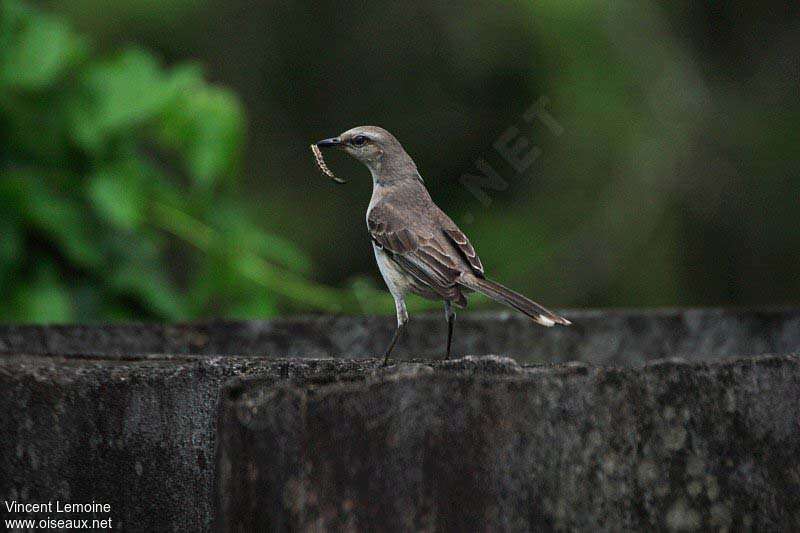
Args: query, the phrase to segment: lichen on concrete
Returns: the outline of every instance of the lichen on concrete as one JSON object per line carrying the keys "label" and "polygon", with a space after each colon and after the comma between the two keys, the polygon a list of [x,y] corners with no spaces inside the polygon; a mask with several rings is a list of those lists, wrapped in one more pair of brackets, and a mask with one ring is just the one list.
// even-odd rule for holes
{"label": "lichen on concrete", "polygon": [[230,531],[238,525],[278,529],[333,527],[352,530],[381,522],[387,529],[616,530],[654,528],[798,529],[800,521],[797,358],[788,354],[800,351],[800,309],[607,311],[566,312],[575,328],[534,328],[526,318],[506,313],[460,314],[454,352],[472,355],[441,362],[445,332],[441,314],[415,317],[392,365],[384,369],[377,358],[393,332],[393,318],[320,316],[269,321],[81,326],[0,326],[0,499],[28,501],[103,501],[111,504],[116,525],[131,531],[189,530],[212,531],[216,521]]}
{"label": "lichen on concrete", "polygon": [[[800,519],[799,480],[800,359],[792,355],[699,364],[676,361],[634,369],[508,365],[516,371],[505,373],[475,373],[474,368],[506,366],[501,357],[429,364],[431,371],[394,371],[364,366],[362,386],[357,380],[309,387],[300,379],[278,384],[255,377],[236,384],[223,407],[220,459],[226,473],[220,480],[222,530],[366,527],[380,522],[386,530],[514,530],[565,529],[586,531],[740,529],[786,530],[796,527]],[[775,413],[770,419],[759,418],[766,407]]]}

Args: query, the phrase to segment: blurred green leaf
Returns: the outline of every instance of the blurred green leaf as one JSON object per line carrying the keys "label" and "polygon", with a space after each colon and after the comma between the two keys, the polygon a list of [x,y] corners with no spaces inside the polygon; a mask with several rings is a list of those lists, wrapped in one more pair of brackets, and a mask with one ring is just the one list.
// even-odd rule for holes
{"label": "blurred green leaf", "polygon": [[80,59],[86,51],[86,42],[78,36],[61,20],[50,16],[32,12],[17,2],[3,0],[0,6],[0,86],[20,90],[36,90],[51,85]]}
{"label": "blurred green leaf", "polygon": [[54,185],[63,182],[62,178],[48,171],[26,168],[12,172],[8,172],[6,176],[10,184],[16,185],[20,192],[20,198],[23,203],[24,220],[34,229],[53,240],[68,259],[81,268],[98,267],[102,261],[102,255],[97,246],[95,226],[92,222],[90,213],[71,195],[66,191],[60,190]]}
{"label": "blurred green leaf", "polygon": [[0,147],[3,151],[0,165],[0,278],[7,298],[0,302],[0,320],[49,321],[148,318],[176,320],[215,315],[249,318],[274,315],[284,308],[358,312],[392,308],[388,294],[365,289],[357,299],[352,290],[327,287],[304,277],[312,270],[310,258],[291,242],[257,226],[235,188],[245,129],[244,110],[234,92],[207,83],[199,66],[185,64],[166,69],[153,54],[137,48],[126,48],[106,58],[92,57],[88,43],[60,19],[28,7],[19,0],[0,0]]}
{"label": "blurred green leaf", "polygon": [[173,320],[185,318],[186,309],[178,293],[159,268],[159,262],[146,263],[139,260],[121,265],[113,271],[110,281],[115,290],[122,294],[129,294],[137,298],[147,310],[154,315]]}
{"label": "blurred green leaf", "polygon": [[276,264],[307,274],[311,269],[311,259],[293,243],[275,234],[271,234],[252,224],[247,216],[243,218],[240,205],[222,204],[216,206],[210,215],[210,221],[224,234],[230,237],[230,242],[225,245],[229,248],[237,248],[251,251]]}
{"label": "blurred green leaf", "polygon": [[15,294],[15,312],[17,321],[30,322],[61,323],[73,321],[75,317],[69,290],[63,282],[58,280],[57,275],[51,271],[49,267],[44,267],[34,281],[29,285],[22,285]]}
{"label": "blurred green leaf", "polygon": [[33,160],[44,166],[51,164],[56,166],[68,156],[70,148],[69,127],[64,112],[64,95],[60,93],[48,93],[33,95],[12,93],[0,96],[0,119],[5,123],[4,128],[0,128],[0,142],[24,160]]}
{"label": "blurred green leaf", "polygon": [[[164,145],[181,150],[186,154],[187,164],[191,174],[201,187],[210,187],[220,176],[233,172],[237,169],[243,141],[244,121],[244,113],[239,102],[232,93],[222,89],[203,85],[198,70],[190,68],[176,71],[173,83],[178,90],[174,104],[166,110],[161,126],[160,136]],[[197,79],[191,80],[194,75]]]}
{"label": "blurred green leaf", "polygon": [[248,319],[262,319],[278,315],[278,309],[273,300],[262,293],[256,294],[231,305],[228,312],[228,316],[233,319],[247,320]]}
{"label": "blurred green leaf", "polygon": [[145,187],[139,174],[142,170],[130,160],[117,165],[104,167],[88,179],[88,195],[100,215],[112,224],[131,231],[138,226],[142,220],[147,203]]}
{"label": "blurred green leaf", "polygon": [[81,147],[90,152],[99,152],[109,137],[135,134],[137,129],[155,120],[176,95],[176,87],[168,81],[154,58],[139,49],[130,49],[107,61],[90,65],[82,77],[80,94],[74,104],[72,117],[75,139]]}
{"label": "blurred green leaf", "polygon": [[15,261],[22,253],[22,246],[21,229],[17,221],[3,217],[4,213],[0,209],[0,234],[3,238],[0,238],[0,268]]}
{"label": "blurred green leaf", "polygon": [[0,243],[0,287],[5,287],[12,273],[22,262],[24,253],[23,248],[22,230],[18,221],[10,217],[9,213],[0,208]]}

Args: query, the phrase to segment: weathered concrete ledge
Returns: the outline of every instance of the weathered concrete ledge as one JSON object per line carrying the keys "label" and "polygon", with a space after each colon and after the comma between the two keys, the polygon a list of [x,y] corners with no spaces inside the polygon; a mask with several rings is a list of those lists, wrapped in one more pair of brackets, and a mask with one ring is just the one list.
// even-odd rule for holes
{"label": "weathered concrete ledge", "polygon": [[[570,328],[544,328],[532,326],[530,320],[517,313],[495,312],[458,314],[453,353],[474,355],[501,354],[523,362],[551,362],[582,361],[594,364],[620,366],[641,364],[650,360],[673,357],[700,360],[771,353],[778,354],[792,352],[800,347],[800,308],[751,309],[680,309],[569,311],[563,313],[576,323]],[[221,321],[181,324],[133,324],[90,326],[0,326],[0,354],[78,354],[85,357],[130,356],[152,354],[229,355],[265,356],[273,358],[306,357],[368,358],[383,352],[394,330],[395,317],[358,317],[325,315],[260,321]],[[405,339],[395,349],[397,358],[440,358],[444,352],[445,324],[441,313],[412,316]]]}
{"label": "weathered concrete ledge", "polygon": [[[225,383],[234,378],[259,378],[253,385],[272,392],[289,387],[311,397],[314,389],[333,394],[338,382],[351,381],[350,386],[366,395],[398,383],[421,388],[426,379],[448,379],[432,387],[431,406],[461,403],[459,394],[481,382],[488,396],[498,387],[498,402],[509,401],[502,391],[513,383],[524,388],[530,380],[557,380],[560,373],[619,373],[637,381],[638,370],[573,369],[568,366],[521,368],[522,376],[511,363],[469,363],[473,378],[451,367],[462,363],[403,364],[392,367],[384,377],[375,373],[375,360],[351,360],[381,351],[392,332],[394,318],[310,317],[262,322],[219,322],[171,325],[56,326],[52,327],[0,326],[0,500],[33,501],[109,502],[116,525],[131,531],[191,530],[210,531],[219,513],[214,491],[222,482],[216,465],[220,401]],[[681,356],[691,361],[718,360],[741,355],[800,352],[800,310],[782,309],[747,311],[711,310],[611,311],[567,312],[577,328],[539,329],[517,315],[482,313],[459,316],[455,353],[513,355],[521,362],[587,361],[595,365],[636,366],[660,358]],[[444,322],[438,314],[413,318],[409,335],[397,352],[398,357],[439,358],[444,342]],[[764,389],[780,390],[782,380],[794,372],[793,358],[784,358],[775,372],[754,371]],[[560,405],[545,402],[551,417],[574,408],[567,394]],[[645,427],[623,427],[616,439],[640,439]],[[637,400],[623,392],[634,386],[620,381],[621,399]],[[463,460],[463,465],[476,465],[462,454],[441,460]],[[786,480],[797,473],[795,462],[788,462]],[[765,424],[773,414],[771,409],[757,412]],[[507,414],[497,410],[496,421],[502,424]],[[407,416],[424,416],[411,406]],[[553,433],[555,454],[561,438]],[[640,400],[650,402],[667,401],[659,397]],[[0,519],[8,517],[4,507],[0,506]],[[435,465],[427,465],[424,471],[437,472]],[[340,416],[355,416],[348,407]],[[271,449],[285,449],[279,440]],[[698,376],[710,371],[700,365]],[[509,424],[522,423],[511,416]],[[286,360],[285,356],[310,358]],[[790,515],[779,515],[775,523]]]}
{"label": "weathered concrete ledge", "polygon": [[607,369],[577,365],[521,367],[511,360],[496,358],[400,366],[384,370],[366,365],[320,379],[300,376],[280,382],[255,378],[233,384],[226,392],[220,429],[220,529],[226,531],[307,530],[362,530],[379,524],[383,530],[510,531],[579,530],[583,531],[690,530],[797,530],[800,525],[800,357],[776,356],[706,364],[666,361],[638,369]]}
{"label": "weathered concrete ledge", "polygon": [[[217,418],[222,388],[231,377],[257,375],[269,380],[283,380],[297,375],[309,380],[333,380],[377,362],[338,360],[270,360],[252,357],[143,356],[132,359],[19,355],[0,358],[0,462],[0,500],[30,502],[97,502],[110,504],[115,527],[130,531],[210,531],[215,517]],[[0,519],[26,517],[8,513],[0,502]]]}

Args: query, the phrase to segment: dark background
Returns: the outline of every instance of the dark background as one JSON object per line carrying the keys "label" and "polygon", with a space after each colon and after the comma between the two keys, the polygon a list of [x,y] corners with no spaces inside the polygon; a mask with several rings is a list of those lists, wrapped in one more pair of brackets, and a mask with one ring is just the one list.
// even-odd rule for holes
{"label": "dark background", "polygon": [[[307,145],[359,124],[381,125],[394,133],[416,161],[434,199],[470,236],[492,277],[552,307],[750,305],[800,303],[799,154],[800,19],[797,4],[627,1],[619,2],[193,2],[186,0],[40,1],[32,12],[14,0],[18,24],[0,23],[0,36],[14,53],[0,52],[3,179],[0,202],[5,244],[0,247],[1,321],[74,321],[267,316],[308,311],[392,312],[369,247],[363,218],[372,185],[367,171],[338,153],[328,157],[329,166],[351,183],[338,187],[317,172]],[[528,138],[540,155],[520,173],[492,146],[507,132]],[[503,180],[476,196],[467,185],[479,159],[488,163]],[[551,123],[522,117],[536,102],[545,102]],[[52,59],[54,66],[32,81],[24,66]],[[179,81],[187,62],[197,66],[192,83]],[[64,52],[75,39],[75,57]]]}

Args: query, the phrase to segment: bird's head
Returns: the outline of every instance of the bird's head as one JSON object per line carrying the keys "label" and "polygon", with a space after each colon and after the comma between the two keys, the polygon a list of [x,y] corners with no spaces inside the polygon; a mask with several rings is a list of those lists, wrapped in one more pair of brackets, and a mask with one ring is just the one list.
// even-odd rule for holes
{"label": "bird's head", "polygon": [[399,142],[393,135],[384,129],[376,126],[360,126],[348,130],[335,137],[323,140],[316,143],[317,148],[337,148],[344,151],[365,165],[370,171],[374,179],[378,180],[389,172],[403,172],[412,168],[416,174],[416,167]]}

